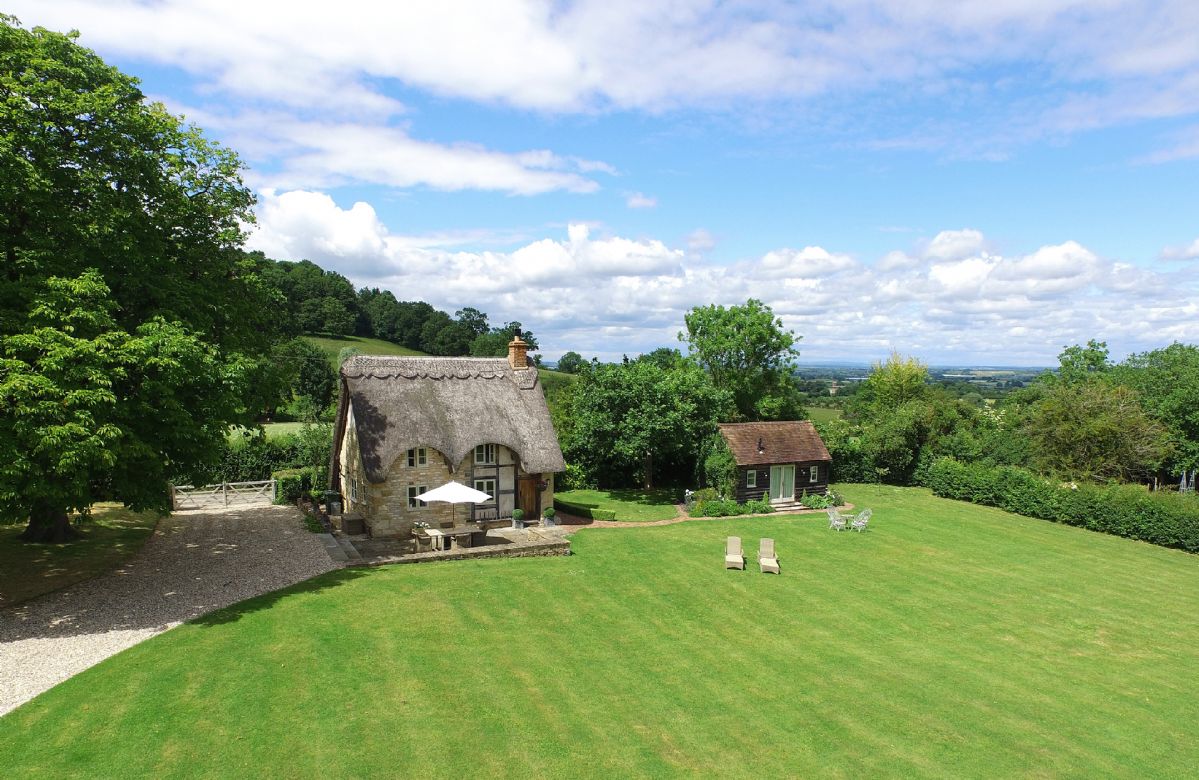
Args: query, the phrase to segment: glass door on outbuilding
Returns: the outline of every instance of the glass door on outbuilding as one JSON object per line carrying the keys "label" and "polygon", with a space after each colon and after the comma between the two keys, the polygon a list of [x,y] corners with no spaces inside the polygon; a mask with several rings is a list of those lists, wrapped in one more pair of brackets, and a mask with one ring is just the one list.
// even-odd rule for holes
{"label": "glass door on outbuilding", "polygon": [[769,493],[771,501],[782,502],[792,501],[794,497],[795,469],[794,465],[771,466],[770,475],[770,484]]}

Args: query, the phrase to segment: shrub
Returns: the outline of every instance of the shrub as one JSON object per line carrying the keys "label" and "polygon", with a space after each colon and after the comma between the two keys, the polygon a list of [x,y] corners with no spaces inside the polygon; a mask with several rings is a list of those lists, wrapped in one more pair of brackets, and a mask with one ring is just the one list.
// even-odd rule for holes
{"label": "shrub", "polygon": [[713,500],[697,501],[693,515],[699,517],[721,517],[741,515],[748,513],[744,505],[728,499],[711,499]]}
{"label": "shrub", "polygon": [[938,496],[994,506],[1011,512],[1193,552],[1199,552],[1199,500],[1172,492],[1149,492],[1137,485],[1060,484],[1015,467],[992,467],[976,464],[964,464],[950,458],[939,458],[928,469],[928,485]]}
{"label": "shrub", "polygon": [[555,516],[555,509],[552,507],[548,507],[543,510],[542,515],[547,521],[552,521]]}
{"label": "shrub", "polygon": [[694,491],[692,494],[693,500],[697,503],[704,501],[718,500],[721,496],[716,489],[712,487],[707,487]]}
{"label": "shrub", "polygon": [[313,467],[303,467],[276,471],[271,474],[271,478],[276,480],[276,503],[287,504],[296,503],[304,495],[309,493],[321,484],[316,481],[317,475],[317,469]]}
{"label": "shrub", "polygon": [[575,464],[566,464],[565,471],[556,478],[556,489],[563,490],[597,489],[596,481],[582,466]]}
{"label": "shrub", "polygon": [[827,495],[816,493],[812,493],[804,495],[800,502],[805,507],[811,509],[826,509],[836,505],[836,498],[832,495]]}
{"label": "shrub", "polygon": [[747,514],[768,514],[776,511],[767,498],[760,499],[747,501],[744,505],[747,509]]}

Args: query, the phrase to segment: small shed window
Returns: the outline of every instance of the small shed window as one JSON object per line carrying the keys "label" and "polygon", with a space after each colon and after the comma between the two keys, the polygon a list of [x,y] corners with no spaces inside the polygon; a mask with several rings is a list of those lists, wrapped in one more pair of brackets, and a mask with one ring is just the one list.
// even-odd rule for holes
{"label": "small shed window", "polygon": [[407,450],[408,467],[426,466],[428,462],[426,448],[416,448]]}
{"label": "small shed window", "polygon": [[496,444],[484,444],[479,445],[475,449],[475,464],[496,464]]}
{"label": "small shed window", "polygon": [[809,469],[809,480],[811,483],[815,483],[819,481],[819,466],[812,465]]}
{"label": "small shed window", "polygon": [[746,472],[746,488],[755,488],[757,480],[757,470],[751,469]]}
{"label": "small shed window", "polygon": [[429,489],[425,486],[410,485],[408,488],[408,507],[411,509],[420,509],[427,508],[427,504],[416,497],[426,492]]}
{"label": "small shed window", "polygon": [[496,479],[478,479],[474,480],[474,489],[487,493],[494,501],[496,492]]}

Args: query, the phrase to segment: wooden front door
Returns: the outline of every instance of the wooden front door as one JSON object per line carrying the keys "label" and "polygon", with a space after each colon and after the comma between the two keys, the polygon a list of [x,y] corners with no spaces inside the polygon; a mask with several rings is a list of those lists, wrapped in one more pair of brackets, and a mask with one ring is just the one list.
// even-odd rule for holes
{"label": "wooden front door", "polygon": [[784,465],[782,466],[772,466],[770,473],[769,493],[771,501],[784,502],[794,501],[795,465]]}
{"label": "wooden front door", "polygon": [[540,475],[520,476],[517,481],[517,507],[524,511],[526,521],[531,522],[540,517],[540,494],[538,487],[540,480]]}

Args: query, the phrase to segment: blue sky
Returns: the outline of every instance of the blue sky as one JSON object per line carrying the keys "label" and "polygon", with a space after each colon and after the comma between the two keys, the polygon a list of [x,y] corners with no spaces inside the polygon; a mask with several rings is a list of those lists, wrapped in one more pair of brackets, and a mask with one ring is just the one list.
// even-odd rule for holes
{"label": "blue sky", "polygon": [[80,30],[82,42],[142,81],[144,90],[241,153],[260,204],[248,244],[280,259],[308,258],[364,283],[450,310],[471,304],[500,322],[517,318],[538,335],[549,360],[570,349],[607,359],[672,344],[691,306],[762,298],[801,336],[802,361],[880,359],[893,349],[936,364],[1048,365],[1066,344],[1106,339],[1116,357],[1197,337],[1199,306],[1199,4],[1186,0],[994,0],[985,4],[921,0],[843,0],[835,3],[571,2],[338,3],[10,0],[10,9],[26,24]]}

